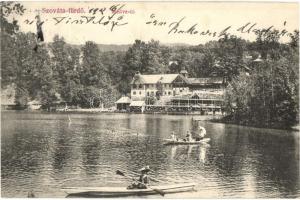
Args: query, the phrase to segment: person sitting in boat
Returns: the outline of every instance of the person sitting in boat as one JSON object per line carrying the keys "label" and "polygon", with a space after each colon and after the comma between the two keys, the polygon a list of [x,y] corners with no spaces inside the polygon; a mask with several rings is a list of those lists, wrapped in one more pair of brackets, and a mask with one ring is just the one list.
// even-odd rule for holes
{"label": "person sitting in boat", "polygon": [[173,141],[177,141],[178,140],[176,136],[174,131],[172,131],[171,136],[171,140]]}
{"label": "person sitting in boat", "polygon": [[204,127],[200,126],[199,127],[199,132],[198,130],[195,134],[195,137],[194,137],[196,141],[200,141],[201,140],[205,137],[206,133],[206,131]]}
{"label": "person sitting in boat", "polygon": [[144,167],[139,170],[141,173],[139,179],[131,185],[126,188],[128,189],[147,189],[148,184],[149,186],[150,180],[149,182],[148,172],[151,171],[149,166],[146,166]]}
{"label": "person sitting in boat", "polygon": [[183,140],[185,141],[189,141],[187,142],[193,141],[192,136],[190,132],[191,131],[187,131],[187,134],[185,139]]}

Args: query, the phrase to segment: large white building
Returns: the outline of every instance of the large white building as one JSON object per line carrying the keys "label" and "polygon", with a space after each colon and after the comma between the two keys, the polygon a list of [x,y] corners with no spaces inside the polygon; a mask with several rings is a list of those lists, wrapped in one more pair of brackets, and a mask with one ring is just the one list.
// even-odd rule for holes
{"label": "large white building", "polygon": [[136,73],[131,83],[131,97],[134,101],[134,99],[142,100],[146,97],[152,96],[164,98],[166,97],[170,97],[181,94],[187,94],[189,89],[190,88],[176,85],[174,84],[180,82],[178,83],[184,82],[184,78],[182,75],[178,74],[167,74],[145,75],[141,75],[140,73]]}
{"label": "large white building", "polygon": [[[138,107],[139,105],[147,108],[153,107],[176,108],[181,109],[185,108],[190,109],[199,108],[209,110],[216,110],[221,112],[221,105],[223,100],[225,84],[223,78],[218,77],[204,78],[189,78],[186,70],[181,70],[180,74],[161,74],[145,75],[138,72],[135,74],[131,82],[131,107]],[[148,101],[149,98],[155,98],[156,102],[153,104]]]}

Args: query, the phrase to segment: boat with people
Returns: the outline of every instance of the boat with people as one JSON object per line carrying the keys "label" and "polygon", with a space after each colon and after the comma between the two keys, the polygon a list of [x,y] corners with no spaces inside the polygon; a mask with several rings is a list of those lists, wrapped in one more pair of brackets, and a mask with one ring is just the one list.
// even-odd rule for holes
{"label": "boat with people", "polygon": [[185,183],[166,185],[161,185],[153,186],[149,184],[149,181],[155,179],[148,177],[148,172],[152,171],[149,166],[145,166],[139,170],[141,173],[139,179],[135,179],[127,175],[123,172],[119,170],[116,171],[116,174],[135,181],[132,184],[126,187],[65,187],[60,190],[67,192],[68,196],[72,196],[76,197],[76,196],[99,197],[119,197],[130,196],[153,195],[158,194],[162,196],[166,194],[173,193],[185,192],[193,190],[196,185],[195,183]]}
{"label": "boat with people", "polygon": [[176,193],[191,191],[193,191],[196,184],[194,183],[180,183],[182,184],[164,185],[152,186],[151,188],[141,189],[129,189],[126,187],[68,187],[62,188],[62,190],[71,196],[80,196],[101,197],[118,197],[133,196],[154,195],[160,194],[157,190],[161,191],[165,194]]}
{"label": "boat with people", "polygon": [[212,139],[208,138],[204,138],[199,141],[194,141],[196,140],[189,141],[182,139],[175,140],[169,139],[165,139],[164,141],[164,145],[195,145],[200,144],[198,145],[205,144],[206,144]]}
{"label": "boat with people", "polygon": [[184,139],[179,138],[176,136],[174,130],[171,134],[171,138],[169,139],[165,139],[164,141],[164,145],[190,145],[205,144],[209,142],[210,140],[210,138],[206,138],[205,135],[206,135],[206,131],[204,127],[200,126],[198,126],[196,131],[195,131],[191,133],[188,129],[186,135]]}

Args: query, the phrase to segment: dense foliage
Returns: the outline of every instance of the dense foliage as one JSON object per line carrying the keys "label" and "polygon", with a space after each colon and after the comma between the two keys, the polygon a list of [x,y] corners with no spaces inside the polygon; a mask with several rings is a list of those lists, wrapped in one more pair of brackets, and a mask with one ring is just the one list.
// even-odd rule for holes
{"label": "dense foliage", "polygon": [[95,42],[88,41],[80,48],[66,43],[64,38],[58,36],[53,37],[53,42],[41,45],[37,52],[33,51],[36,42],[35,34],[19,32],[17,21],[8,22],[7,17],[12,11],[22,15],[24,8],[19,3],[6,3],[2,10],[1,58],[2,88],[14,84],[16,89],[16,103],[22,107],[32,100],[39,100],[46,108],[58,102],[65,102],[69,105],[75,105],[86,107],[112,106],[117,99],[123,94],[130,94],[130,83],[134,74],[138,71],[145,74],[166,73],[178,73],[184,66],[190,77],[204,77],[221,76],[228,80],[224,105],[227,115],[226,120],[236,123],[263,126],[291,126],[296,122],[299,109],[299,80],[299,48],[298,43],[299,31],[290,36],[290,43],[284,44],[279,42],[279,37],[276,30],[264,34],[258,33],[256,41],[252,42],[233,36],[223,38],[218,41],[211,41],[203,45],[191,46],[167,46],[153,40],[146,42],[138,40],[126,51],[115,51],[103,52]]}
{"label": "dense foliage", "polygon": [[226,90],[225,109],[226,107],[228,115],[225,119],[227,120],[235,123],[267,127],[289,127],[293,125],[298,121],[299,107],[299,51],[298,42],[295,42],[295,38],[297,38],[299,33],[297,31],[292,35],[290,44],[280,44],[278,40],[274,31],[263,38],[259,35],[253,45],[258,46],[256,51],[262,55],[262,59],[253,60],[249,65],[250,69],[249,73],[242,73],[229,83],[229,85]]}

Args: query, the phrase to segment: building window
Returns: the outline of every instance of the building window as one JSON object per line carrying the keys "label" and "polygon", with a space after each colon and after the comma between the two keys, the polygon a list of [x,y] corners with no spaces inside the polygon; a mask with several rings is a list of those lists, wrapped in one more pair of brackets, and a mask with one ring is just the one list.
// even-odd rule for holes
{"label": "building window", "polygon": [[149,87],[149,85],[146,85],[146,89],[150,88]]}
{"label": "building window", "polygon": [[150,94],[151,93],[147,92],[147,96],[150,96]]}
{"label": "building window", "polygon": [[139,93],[141,96],[141,91]]}
{"label": "building window", "polygon": [[133,89],[136,89],[137,87],[134,83],[133,85]]}
{"label": "building window", "polygon": [[171,95],[171,92],[169,90],[168,95]]}
{"label": "building window", "polygon": [[154,92],[152,90],[151,95],[154,95]]}
{"label": "building window", "polygon": [[142,89],[142,85],[139,85],[139,89]]}
{"label": "building window", "polygon": [[137,92],[133,91],[133,95],[136,95],[136,93]]}
{"label": "building window", "polygon": [[180,93],[182,93],[182,89],[181,88]]}

